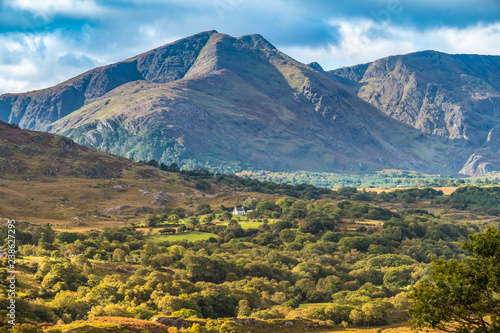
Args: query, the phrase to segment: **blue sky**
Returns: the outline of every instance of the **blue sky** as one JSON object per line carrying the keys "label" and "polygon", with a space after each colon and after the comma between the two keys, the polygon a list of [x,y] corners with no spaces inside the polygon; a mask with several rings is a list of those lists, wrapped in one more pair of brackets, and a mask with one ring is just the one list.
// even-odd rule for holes
{"label": "blue sky", "polygon": [[500,0],[296,0],[124,0],[0,0],[0,93],[24,91],[48,87],[97,66],[119,61],[186,36],[212,29],[234,36],[259,33],[284,52],[304,63],[318,61],[326,70],[366,62],[391,55],[431,49],[449,53],[468,53],[500,55]]}

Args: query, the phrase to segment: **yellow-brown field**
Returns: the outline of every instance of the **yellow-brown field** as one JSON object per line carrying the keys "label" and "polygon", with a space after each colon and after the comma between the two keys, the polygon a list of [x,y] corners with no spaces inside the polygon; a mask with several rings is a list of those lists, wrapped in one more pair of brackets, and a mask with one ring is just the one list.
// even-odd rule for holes
{"label": "yellow-brown field", "polygon": [[245,199],[251,196],[263,200],[269,199],[274,200],[282,196],[232,191],[228,189],[215,188],[207,193],[203,193],[197,190],[194,185],[180,179],[179,175],[160,171],[156,168],[154,177],[141,179],[129,177],[114,179],[92,179],[80,177],[56,177],[52,178],[44,177],[37,180],[0,180],[0,218],[13,219],[19,222],[25,221],[40,225],[48,223],[52,224],[55,230],[63,230],[84,231],[92,229],[101,229],[107,226],[120,226],[130,222],[136,223],[141,221],[148,211],[156,211],[161,208],[162,198],[166,198],[166,204],[170,207],[181,207],[185,209],[194,209],[199,203],[209,203],[214,209],[222,205],[231,207],[242,204]]}
{"label": "yellow-brown field", "polygon": [[[394,187],[392,188],[366,188],[366,191],[371,192],[381,193],[382,192],[391,192],[397,190],[401,190],[410,189],[407,187]],[[457,188],[458,187],[434,187],[432,188],[438,191],[440,190],[444,193],[442,194],[448,195],[454,192]]]}

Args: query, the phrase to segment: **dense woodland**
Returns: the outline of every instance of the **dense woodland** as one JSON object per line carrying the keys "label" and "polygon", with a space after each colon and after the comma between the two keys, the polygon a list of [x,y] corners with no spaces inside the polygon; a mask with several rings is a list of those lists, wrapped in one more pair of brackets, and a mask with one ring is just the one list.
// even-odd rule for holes
{"label": "dense woodland", "polygon": [[449,176],[436,175],[420,173],[415,171],[395,170],[389,170],[379,171],[367,174],[325,173],[300,171],[286,172],[276,172],[249,170],[245,170],[237,173],[239,176],[252,178],[264,181],[269,181],[279,183],[285,183],[295,185],[305,183],[320,187],[336,188],[351,187],[363,188],[378,187],[386,188],[403,187],[441,187],[446,186],[453,187],[462,186],[465,184],[498,184],[498,176],[497,174],[480,177],[457,178]]}
{"label": "dense woodland", "polygon": [[[496,214],[498,188],[463,187],[449,197],[431,188],[402,190],[379,194],[350,188],[328,191],[307,185],[295,186],[262,182],[230,176],[190,172],[184,176],[199,183],[198,188],[207,190],[215,184],[238,186],[245,190],[289,195],[276,201],[260,201],[251,197],[240,204],[251,210],[243,220],[232,215],[229,208],[201,204],[189,210],[168,207],[146,215],[141,225],[129,224],[124,226],[84,232],[55,232],[50,225],[39,226],[17,225],[18,258],[17,268],[22,274],[19,283],[19,322],[34,325],[42,322],[60,324],[103,316],[116,316],[150,320],[156,317],[203,318],[203,325],[194,326],[193,331],[222,332],[218,318],[253,318],[262,320],[307,318],[331,327],[380,325],[409,320],[408,309],[412,304],[406,295],[418,281],[429,281],[432,258],[465,260],[469,253],[460,247],[468,236],[481,231],[482,225],[453,221],[434,214],[423,208],[432,202],[437,206]],[[206,240],[192,242],[185,240],[174,242],[158,237],[155,231],[170,233],[204,232],[211,236]],[[6,308],[7,268],[1,268],[0,273],[2,282],[0,320],[6,325]],[[392,204],[405,204],[408,208],[401,210],[390,209]],[[148,234],[138,230],[140,226],[150,227]],[[256,227],[246,227],[250,220],[258,222]],[[6,235],[6,227],[2,227],[0,233]]]}
{"label": "dense woodland", "polygon": [[370,188],[379,187],[383,188],[410,187],[460,187],[466,185],[474,185],[478,186],[489,185],[497,185],[499,182],[498,173],[491,173],[485,176],[479,177],[472,177],[456,178],[448,176],[426,174],[414,171],[400,170],[387,170],[370,173],[359,174],[335,173],[325,173],[301,171],[285,172],[274,172],[259,170],[222,170],[208,168],[206,169],[182,169],[175,163],[169,165],[153,160],[149,161],[140,161],[143,163],[160,168],[165,171],[176,172],[191,175],[210,177],[218,176],[242,184],[242,179],[245,179],[254,184],[267,184],[271,186],[278,184],[301,186],[311,185],[310,188],[331,188],[336,189],[352,187],[357,188]]}

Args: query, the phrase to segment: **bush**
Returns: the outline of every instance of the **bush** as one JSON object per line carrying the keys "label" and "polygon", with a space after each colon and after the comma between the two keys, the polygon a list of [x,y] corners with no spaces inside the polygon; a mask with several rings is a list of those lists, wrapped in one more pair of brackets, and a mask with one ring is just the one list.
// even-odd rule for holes
{"label": "bush", "polygon": [[192,317],[201,318],[203,317],[196,311],[192,309],[190,309],[182,308],[182,309],[172,312],[172,315],[171,313],[170,317],[177,318],[188,318]]}
{"label": "bush", "polygon": [[29,324],[15,324],[17,325],[13,326],[11,332],[14,333],[44,333],[42,332],[44,331],[36,326]]}

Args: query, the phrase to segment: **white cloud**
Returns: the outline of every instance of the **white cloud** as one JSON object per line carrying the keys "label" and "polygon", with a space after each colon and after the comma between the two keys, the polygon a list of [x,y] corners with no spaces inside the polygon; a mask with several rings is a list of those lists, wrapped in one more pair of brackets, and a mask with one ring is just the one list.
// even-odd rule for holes
{"label": "white cloud", "polygon": [[2,73],[1,77],[3,78],[4,82],[13,82],[17,81],[24,82],[28,81],[33,78],[33,74],[37,72],[37,68],[36,64],[32,62],[27,59],[23,59],[22,61],[16,64],[4,65],[0,65],[0,72]]}
{"label": "white cloud", "polygon": [[337,27],[341,37],[338,45],[331,44],[326,47],[313,48],[295,47],[284,48],[283,51],[298,60],[307,63],[314,61],[318,62],[327,70],[338,68],[344,66],[352,65],[369,62],[384,57],[395,54],[412,52],[418,50],[410,38],[401,39],[391,31],[391,28],[386,26],[382,30],[380,25],[370,20],[358,20],[356,21],[331,21],[330,24]]}
{"label": "white cloud", "polygon": [[3,44],[2,44],[5,49],[10,52],[16,52],[23,51],[24,48],[23,48],[22,44],[16,41],[5,40]]}
{"label": "white cloud", "polygon": [[500,23],[486,25],[482,24],[461,29],[446,27],[428,30],[418,30],[393,26],[386,23],[378,24],[371,20],[364,19],[362,20],[333,20],[328,23],[338,28],[341,35],[340,44],[317,48],[305,47],[284,47],[282,50],[301,62],[308,63],[316,60],[327,70],[352,65],[370,62],[390,55],[401,54],[424,50],[434,50],[449,53],[459,53],[500,55]]}
{"label": "white cloud", "polygon": [[447,41],[448,43],[446,52],[455,53],[471,53],[495,55],[500,55],[500,23],[485,25],[481,24],[471,28],[462,30],[454,29],[440,29],[439,34],[443,36],[443,39],[437,41],[438,43]]}
{"label": "white cloud", "polygon": [[[138,33],[145,44],[153,44],[150,42],[155,41],[166,44],[188,36],[173,36],[160,27],[153,25],[143,25],[138,27]],[[145,49],[140,52],[149,51]],[[157,47],[160,45],[156,46]]]}
{"label": "white cloud", "polygon": [[5,3],[11,7],[26,10],[46,19],[50,18],[57,14],[63,14],[75,17],[83,17],[97,15],[104,13],[105,11],[104,7],[99,6],[94,0],[42,0],[44,1],[36,0],[10,0]]}
{"label": "white cloud", "polygon": [[[0,49],[0,59],[5,58],[15,58],[15,61],[6,61],[0,64],[0,93],[15,93],[44,88],[57,84],[81,73],[93,67],[95,62],[91,57],[85,56],[84,52],[79,52],[78,48],[56,34],[34,35],[12,34],[0,36],[0,45],[11,45],[11,47]],[[63,63],[59,63],[59,59],[67,54],[68,50],[72,50],[81,57],[85,57],[88,61],[83,61],[81,66],[77,66],[69,67]]]}

